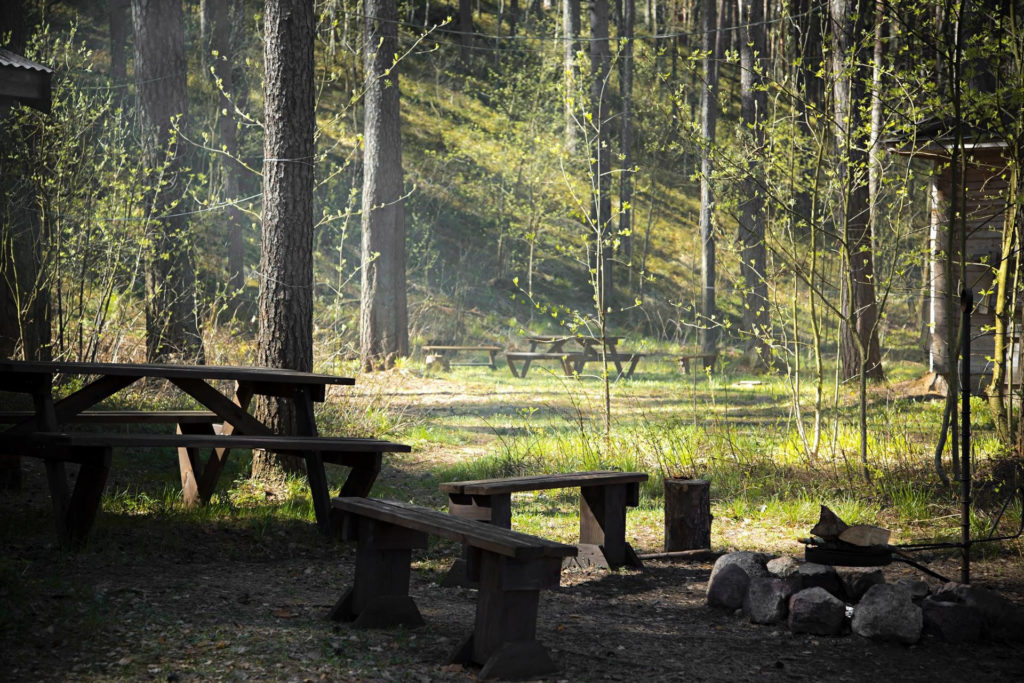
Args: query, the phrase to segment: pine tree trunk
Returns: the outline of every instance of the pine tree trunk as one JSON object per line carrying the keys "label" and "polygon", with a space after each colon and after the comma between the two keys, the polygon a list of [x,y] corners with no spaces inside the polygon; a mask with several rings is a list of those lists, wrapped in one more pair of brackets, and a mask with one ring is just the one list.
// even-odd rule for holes
{"label": "pine tree trunk", "polygon": [[575,100],[579,73],[576,61],[576,55],[579,48],[578,40],[581,28],[580,11],[580,0],[563,0],[564,63],[565,111],[565,148],[571,154],[575,153],[577,145],[578,127],[570,101]]}
{"label": "pine tree trunk", "polygon": [[620,195],[619,236],[623,258],[632,273],[632,243],[631,234],[633,229],[634,213],[631,204],[633,196],[634,179],[632,154],[633,138],[632,98],[634,67],[634,48],[635,0],[622,0],[622,20],[620,26],[621,51],[619,59],[620,69],[620,87],[622,103],[621,144],[622,173],[620,179]]}
{"label": "pine tree trunk", "polygon": [[147,292],[146,311],[147,360],[164,361],[172,358],[187,361],[202,361],[203,353],[196,308],[195,287],[196,279],[191,235],[181,202],[187,174],[187,144],[177,133],[186,130],[188,121],[182,0],[132,0],[135,54],[134,68],[143,159],[149,190],[146,200],[149,219],[147,227],[152,245],[147,258],[146,287]]}
{"label": "pine tree trunk", "polygon": [[[313,49],[315,20],[312,0],[265,0],[265,65],[263,215],[257,348],[257,366],[308,371],[312,369],[312,277],[314,148],[315,111],[314,106]],[[268,399],[257,413],[277,433],[294,433],[295,417],[291,404],[278,399]],[[252,473],[255,478],[275,479],[284,471],[298,471],[302,467],[300,459],[265,453],[254,457]]]}
{"label": "pine tree trunk", "polygon": [[718,28],[717,23],[716,0],[704,0],[702,10],[702,50],[706,55],[703,61],[704,86],[701,93],[700,118],[702,141],[700,201],[700,232],[702,248],[701,273],[701,315],[700,338],[701,352],[705,354],[717,353],[718,326],[715,287],[716,254],[712,218],[714,201],[711,183],[713,168],[710,150],[714,144],[717,115],[718,75],[717,65]]}
{"label": "pine tree trunk", "polygon": [[740,23],[743,28],[740,40],[741,115],[752,148],[747,155],[747,169],[740,200],[739,234],[742,256],[741,265],[744,287],[744,327],[750,336],[748,348],[755,350],[759,360],[766,368],[771,366],[770,329],[770,315],[767,296],[765,230],[765,203],[762,191],[763,170],[759,161],[764,143],[764,121],[767,103],[766,95],[762,88],[765,63],[765,36],[763,4],[760,0],[739,0]]}
{"label": "pine tree trunk", "polygon": [[830,15],[833,37],[832,61],[835,127],[838,152],[835,164],[840,191],[836,204],[835,221],[842,234],[848,262],[848,273],[844,275],[841,291],[841,309],[842,315],[840,349],[843,379],[852,379],[864,371],[869,379],[883,378],[877,329],[878,313],[874,287],[872,231],[870,220],[870,198],[866,172],[869,164],[868,141],[863,133],[864,91],[865,74],[863,65],[870,63],[870,59],[858,53],[858,46],[872,20],[874,0],[830,0]]}
{"label": "pine tree trunk", "polygon": [[592,0],[590,10],[591,39],[590,44],[591,72],[591,111],[593,118],[591,122],[591,177],[593,195],[592,208],[592,224],[595,235],[595,268],[597,275],[597,293],[601,318],[612,303],[611,298],[614,292],[614,280],[611,241],[611,205],[610,140],[610,123],[608,115],[608,96],[610,65],[609,28],[609,9],[608,0]]}
{"label": "pine tree trunk", "polygon": [[408,330],[405,261],[405,238],[399,82],[397,68],[393,61],[398,52],[396,0],[366,0],[365,57],[366,78],[364,136],[364,177],[362,203],[362,279],[360,325],[360,348],[361,364],[365,370],[391,367],[397,358],[408,355]]}

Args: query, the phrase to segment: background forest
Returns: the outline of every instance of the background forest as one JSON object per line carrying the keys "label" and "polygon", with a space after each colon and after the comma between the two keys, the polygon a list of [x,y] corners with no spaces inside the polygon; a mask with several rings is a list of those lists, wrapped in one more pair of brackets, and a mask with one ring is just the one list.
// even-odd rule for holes
{"label": "background forest", "polygon": [[[310,159],[269,158],[264,147],[264,4],[257,2],[5,2],[10,47],[54,69],[52,111],[11,108],[2,128],[7,355],[89,360],[196,359],[248,365],[257,355],[258,291],[276,276],[262,267],[260,225],[267,163],[313,165],[312,335],[315,367],[338,372],[359,356],[362,367],[388,366],[423,343],[514,343],[525,330],[627,334],[646,351],[715,350],[735,371],[776,372],[791,393],[800,449],[813,458],[822,450],[822,416],[849,386],[860,385],[859,449],[866,468],[869,378],[900,377],[902,362],[929,363],[945,377],[956,364],[958,317],[939,325],[928,314],[935,291],[953,311],[960,288],[972,289],[994,315],[995,351],[986,361],[994,426],[1003,444],[1013,443],[1013,404],[1004,397],[1016,309],[1024,36],[1019,3],[813,1],[765,2],[686,1],[503,2],[315,2],[315,152]],[[399,76],[400,158],[384,175],[400,178],[398,200],[375,205],[365,194],[364,108],[373,85]],[[958,190],[933,212],[934,178],[952,174],[952,188],[965,188],[968,159],[981,140],[1002,150],[989,199],[999,203],[1000,252],[978,256],[966,249],[970,229]],[[360,345],[360,305],[370,264],[387,262],[405,276],[408,306],[391,347]],[[401,248],[367,248],[367,220],[397,205]],[[377,24],[395,27],[398,47],[381,61]],[[942,429],[956,428],[954,372]],[[185,46],[182,64],[159,56],[175,39]],[[180,75],[146,79],[154,61]],[[946,341],[947,358],[934,356],[936,336]],[[934,290],[937,263],[948,286]]]}

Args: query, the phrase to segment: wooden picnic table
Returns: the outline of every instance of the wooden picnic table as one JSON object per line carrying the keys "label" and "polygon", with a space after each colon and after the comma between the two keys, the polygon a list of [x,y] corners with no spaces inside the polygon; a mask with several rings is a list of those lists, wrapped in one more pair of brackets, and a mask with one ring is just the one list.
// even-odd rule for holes
{"label": "wooden picnic table", "polygon": [[[581,373],[587,362],[601,362],[603,350],[608,360],[616,367],[617,377],[631,377],[642,354],[618,352],[617,346],[622,338],[618,336],[607,336],[603,337],[591,335],[528,335],[523,338],[529,345],[529,350],[525,352],[506,352],[506,361],[514,377],[525,377],[533,360],[559,360],[562,364],[564,373],[568,376]],[[572,341],[579,349],[567,350],[564,345]],[[522,361],[522,370],[516,370],[515,361]],[[629,364],[623,368],[624,361]]]}
{"label": "wooden picnic table", "polygon": [[[8,443],[43,458],[55,505],[59,498],[68,499],[65,461],[76,462],[83,456],[60,456],[71,448],[87,452],[102,446],[177,447],[185,503],[208,500],[226,463],[230,448],[263,448],[297,454],[304,458],[318,525],[325,531],[330,527],[330,498],[324,466],[325,461],[352,467],[341,489],[341,495],[367,496],[379,472],[382,452],[408,452],[409,446],[368,439],[330,439],[319,437],[313,405],[326,399],[326,386],[354,385],[352,378],[271,368],[145,364],[0,361],[0,390],[30,394],[34,408],[26,417],[12,419],[13,425],[3,432]],[[154,435],[94,434],[64,434],[72,424],[98,419],[97,404],[142,379],[163,379],[184,392],[216,417],[211,419],[205,411],[192,411],[201,417],[188,420],[188,410],[174,417],[178,432],[159,441]],[[249,412],[253,396],[273,396],[292,402],[297,416],[297,434],[279,435]],[[54,378],[71,374],[90,378],[81,388],[62,399],[54,399]],[[163,411],[118,411],[117,420],[126,423],[163,422]],[[215,382],[233,382],[234,392],[224,393],[215,386]],[[199,461],[199,448],[213,449],[205,465]],[[223,422],[217,432],[214,422]]]}

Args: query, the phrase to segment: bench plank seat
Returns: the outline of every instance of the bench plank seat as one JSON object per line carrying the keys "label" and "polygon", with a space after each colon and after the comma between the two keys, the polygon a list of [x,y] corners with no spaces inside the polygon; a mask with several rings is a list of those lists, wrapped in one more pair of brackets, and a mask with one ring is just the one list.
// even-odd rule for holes
{"label": "bench plank seat", "polygon": [[[386,452],[410,452],[410,446],[374,439],[273,435],[215,434],[209,424],[197,425],[206,429],[192,433],[189,425],[179,425],[179,434],[141,433],[55,432],[5,433],[5,446],[22,450],[21,455],[43,459],[45,464],[58,533],[63,545],[76,548],[84,543],[98,511],[109,472],[112,448],[160,448],[177,449],[185,504],[209,500],[231,449],[260,449],[303,457],[318,518],[324,525],[329,522],[329,494],[323,466],[324,462],[352,467],[352,472],[342,488],[342,495],[366,495],[381,467],[382,454]],[[68,462],[81,465],[73,490],[69,491],[63,465]],[[199,457],[199,449],[212,449],[205,466]]]}
{"label": "bench plank seat", "polygon": [[[497,354],[503,351],[503,347],[496,345],[425,345],[421,348],[430,363],[429,356],[436,356],[446,361],[449,366],[486,366],[493,370],[497,369],[496,360]],[[489,360],[485,362],[460,362],[448,361],[447,358],[456,356],[460,351],[467,351],[486,352]]]}
{"label": "bench plank seat", "polygon": [[[639,485],[648,479],[647,473],[601,470],[441,483],[440,490],[449,497],[449,514],[511,529],[511,494],[527,491],[580,487],[580,531],[579,554],[575,562],[580,565],[613,568],[624,566],[643,568],[642,562],[625,538],[626,508],[639,504]],[[450,585],[468,585],[463,565],[457,562],[450,570],[446,582]]]}
{"label": "bench plank seat", "polygon": [[436,535],[462,543],[472,559],[471,567],[480,587],[473,629],[451,655],[451,663],[472,663],[482,666],[478,679],[536,678],[558,671],[544,646],[535,637],[540,590],[559,586],[562,559],[576,554],[574,547],[501,528],[481,524],[406,503],[376,499],[339,497],[332,500],[332,513],[342,518],[335,525],[345,540],[358,542],[353,586],[336,603],[329,616],[335,621],[351,621],[358,627],[420,626],[425,622],[409,593],[412,549],[426,547],[428,535]]}
{"label": "bench plank seat", "polygon": [[[219,423],[223,420],[211,411],[199,410],[168,410],[156,411],[134,410],[91,410],[82,412],[70,418],[67,422],[78,424],[192,424]],[[0,423],[15,424],[34,419],[36,415],[35,410],[0,411]]]}

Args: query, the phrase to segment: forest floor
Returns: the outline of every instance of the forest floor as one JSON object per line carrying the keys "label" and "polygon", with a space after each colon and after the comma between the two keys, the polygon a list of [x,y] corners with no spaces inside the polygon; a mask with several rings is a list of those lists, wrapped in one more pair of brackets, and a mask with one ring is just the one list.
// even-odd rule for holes
{"label": "forest floor", "polygon": [[[476,591],[437,585],[458,548],[438,542],[415,557],[411,591],[428,625],[416,630],[362,630],[329,621],[326,614],[352,580],[354,549],[324,540],[307,521],[272,517],[217,519],[164,510],[135,515],[129,510],[102,513],[90,545],[82,553],[62,553],[54,541],[43,471],[33,462],[26,462],[24,490],[0,496],[0,679],[7,681],[195,681],[199,680],[366,681],[471,681],[476,671],[447,663],[447,655],[472,627]],[[1024,680],[1024,661],[1019,644],[947,644],[927,635],[914,647],[876,643],[856,636],[826,637],[794,635],[782,627],[752,625],[742,616],[707,608],[704,593],[712,564],[647,561],[645,571],[566,571],[559,588],[542,593],[537,633],[563,671],[550,680],[693,681],[909,681]],[[381,478],[387,491],[435,489],[430,473],[440,460],[477,457],[492,436],[455,445],[427,446],[385,468]],[[1024,604],[1024,566],[1017,551],[977,559],[972,566],[974,580]],[[458,393],[458,388],[439,381],[419,383],[395,404],[437,415],[471,411],[474,399]],[[743,529],[738,524],[715,529],[716,549],[741,548],[796,554],[796,543],[758,542],[757,519]],[[640,553],[661,551],[658,529],[630,528],[626,532]],[[960,563],[952,556],[924,557],[933,569],[947,576],[958,577]],[[926,577],[902,564],[884,568],[888,580]]]}

